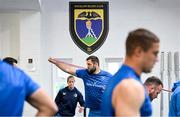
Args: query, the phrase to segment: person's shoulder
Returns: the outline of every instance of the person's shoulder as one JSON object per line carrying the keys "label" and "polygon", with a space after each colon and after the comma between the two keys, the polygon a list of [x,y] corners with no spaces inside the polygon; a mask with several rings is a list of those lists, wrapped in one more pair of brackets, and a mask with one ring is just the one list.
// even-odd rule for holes
{"label": "person's shoulder", "polygon": [[5,62],[1,61],[0,62],[0,71],[7,72],[13,72],[14,74],[14,71],[17,71],[17,68]]}
{"label": "person's shoulder", "polygon": [[118,84],[117,85],[114,89],[115,93],[117,91],[128,97],[142,97],[143,99],[144,95],[144,88],[142,84],[138,81],[132,78],[128,78],[123,80]]}
{"label": "person's shoulder", "polygon": [[22,80],[22,76],[24,78],[23,76],[27,74],[24,72],[24,71],[17,67],[15,67],[6,63],[1,61],[0,65],[1,63],[0,71],[3,71],[4,74],[8,74],[12,75],[17,78],[21,77],[21,81]]}
{"label": "person's shoulder", "polygon": [[66,87],[59,89],[59,92],[63,92],[67,90],[67,87]]}
{"label": "person's shoulder", "polygon": [[84,68],[80,68],[82,69],[76,69],[76,71],[80,72],[84,72],[88,70]]}
{"label": "person's shoulder", "polygon": [[126,87],[124,88],[129,87],[129,89],[134,89],[135,90],[140,89],[144,89],[143,86],[140,82],[133,78],[125,78],[127,79],[123,79],[118,85],[121,87]]}
{"label": "person's shoulder", "polygon": [[145,95],[144,88],[141,83],[135,80],[136,79],[129,78],[127,79],[125,79],[120,82],[114,89],[112,95],[112,101],[113,107],[118,108],[122,102],[123,103],[125,103],[123,104],[132,108],[136,108],[140,109],[145,99]]}
{"label": "person's shoulder", "polygon": [[81,94],[81,92],[75,87],[74,86],[74,90],[79,93]]}
{"label": "person's shoulder", "polygon": [[102,75],[103,74],[107,74],[105,75],[110,76],[112,77],[112,74],[107,71],[103,70],[101,70]]}
{"label": "person's shoulder", "polygon": [[60,90],[69,90],[68,86],[65,86],[65,87]]}
{"label": "person's shoulder", "polygon": [[74,89],[75,91],[79,91],[75,86]]}
{"label": "person's shoulder", "polygon": [[76,72],[82,73],[86,73],[87,71],[87,69],[83,69],[85,68],[81,69],[76,69]]}
{"label": "person's shoulder", "polygon": [[179,86],[174,90],[173,95],[180,95],[180,86]]}

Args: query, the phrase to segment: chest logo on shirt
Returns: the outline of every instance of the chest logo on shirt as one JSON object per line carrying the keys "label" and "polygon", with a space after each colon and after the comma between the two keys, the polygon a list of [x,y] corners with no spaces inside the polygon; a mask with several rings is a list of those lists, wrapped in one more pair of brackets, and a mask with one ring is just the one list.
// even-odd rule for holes
{"label": "chest logo on shirt", "polygon": [[101,82],[97,81],[93,83],[86,83],[86,85],[90,87],[97,88],[104,90],[105,88],[105,84],[104,86]]}
{"label": "chest logo on shirt", "polygon": [[63,92],[63,95],[66,95],[66,92]]}
{"label": "chest logo on shirt", "polygon": [[75,92],[74,97],[77,97],[77,94]]}

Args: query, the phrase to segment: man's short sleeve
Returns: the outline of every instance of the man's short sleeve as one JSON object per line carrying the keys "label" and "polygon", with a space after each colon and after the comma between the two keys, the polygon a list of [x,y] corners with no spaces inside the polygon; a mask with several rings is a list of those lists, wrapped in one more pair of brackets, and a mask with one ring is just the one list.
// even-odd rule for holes
{"label": "man's short sleeve", "polygon": [[30,97],[28,96],[32,95],[32,93],[34,93],[40,86],[35,82],[26,74],[23,72],[24,81],[26,81],[24,83],[25,87],[26,97]]}
{"label": "man's short sleeve", "polygon": [[86,69],[79,69],[77,70],[76,71],[76,76],[83,79],[83,78],[87,73]]}

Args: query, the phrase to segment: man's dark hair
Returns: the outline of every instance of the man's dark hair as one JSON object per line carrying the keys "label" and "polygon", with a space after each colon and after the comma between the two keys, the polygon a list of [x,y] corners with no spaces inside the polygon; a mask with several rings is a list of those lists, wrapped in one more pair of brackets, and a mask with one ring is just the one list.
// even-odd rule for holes
{"label": "man's dark hair", "polygon": [[7,57],[3,59],[3,61],[11,65],[13,65],[15,62],[17,64],[18,63],[17,60],[11,57]]}
{"label": "man's dark hair", "polygon": [[152,77],[147,78],[144,84],[146,86],[153,85],[153,84],[157,86],[162,85],[163,88],[163,84],[162,81],[158,78],[154,76],[150,76]]}
{"label": "man's dark hair", "polygon": [[98,67],[99,65],[99,61],[98,57],[94,56],[90,56],[86,59],[87,61],[90,60],[95,64],[96,63],[98,63]]}
{"label": "man's dark hair", "polygon": [[129,33],[129,34],[126,41],[126,55],[128,56],[132,56],[134,52],[134,50],[138,47],[139,47],[145,52],[149,50],[152,46],[153,43],[159,43],[159,38],[154,34],[148,30],[142,28],[138,28],[140,29],[137,29]]}
{"label": "man's dark hair", "polygon": [[70,79],[75,77],[71,75],[67,77],[67,83],[69,80]]}

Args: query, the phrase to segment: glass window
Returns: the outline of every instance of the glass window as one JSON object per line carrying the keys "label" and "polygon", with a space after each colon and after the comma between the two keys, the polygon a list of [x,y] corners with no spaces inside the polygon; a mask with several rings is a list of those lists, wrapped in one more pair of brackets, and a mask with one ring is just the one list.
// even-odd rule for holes
{"label": "glass window", "polygon": [[[66,86],[67,86],[67,77],[70,75],[61,70],[56,66],[52,64],[52,73],[53,87],[53,96],[54,100],[56,96],[58,92],[58,91]],[[70,63],[72,63],[72,59],[70,58],[55,58],[63,62]]]}

